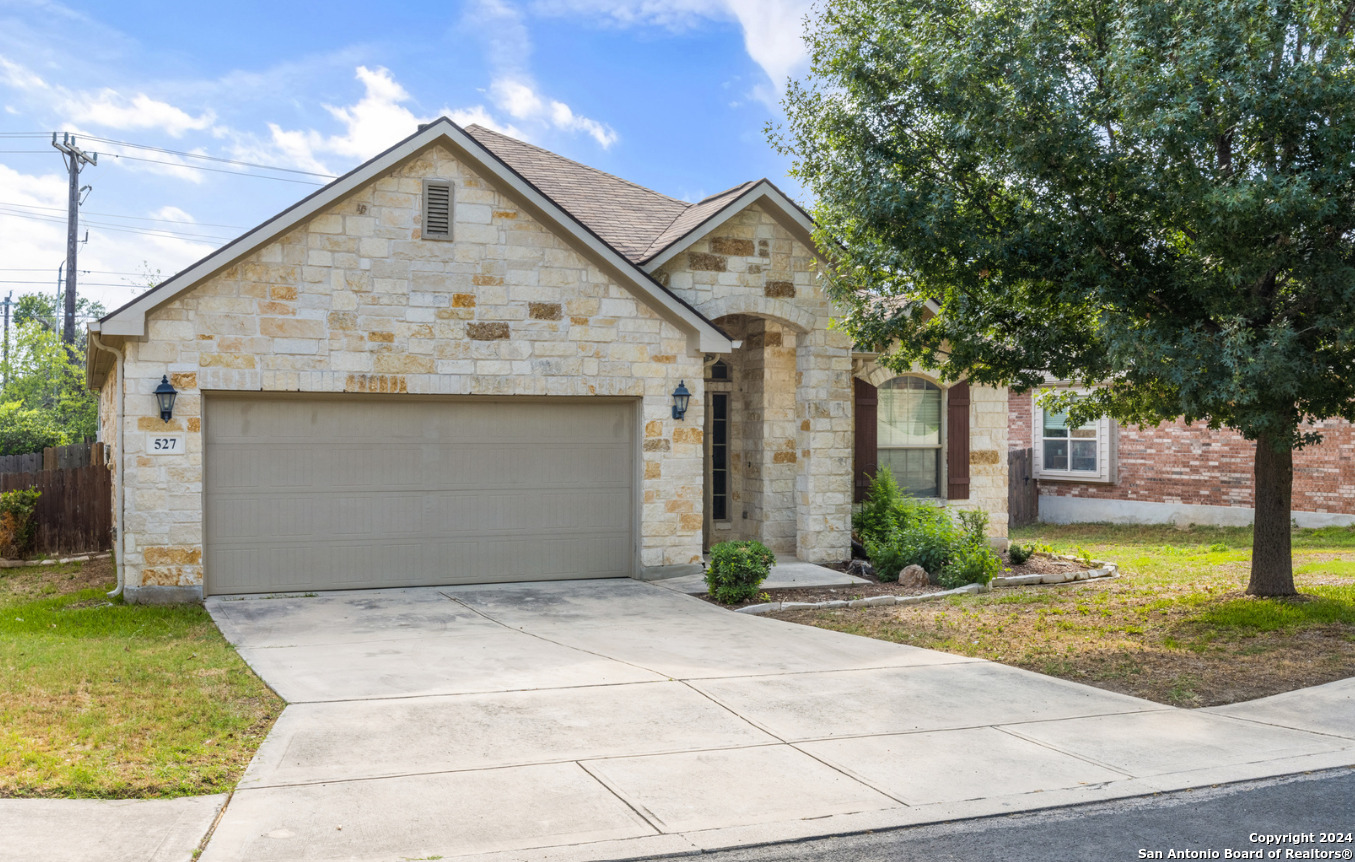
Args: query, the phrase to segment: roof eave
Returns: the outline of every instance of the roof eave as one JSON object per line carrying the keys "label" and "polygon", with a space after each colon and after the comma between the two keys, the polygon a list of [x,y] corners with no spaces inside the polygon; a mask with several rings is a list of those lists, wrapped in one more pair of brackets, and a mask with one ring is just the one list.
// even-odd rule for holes
{"label": "roof eave", "polygon": [[252,253],[314,215],[433,144],[444,140],[466,157],[572,238],[635,290],[641,300],[688,334],[692,351],[728,353],[731,349],[728,335],[650,278],[648,271],[632,263],[522,177],[494,153],[445,117],[437,120],[186,269],[98,321],[104,334],[144,338],[147,313]]}
{"label": "roof eave", "polygon": [[772,216],[799,239],[818,256],[822,257],[812,239],[816,226],[811,218],[772,183],[763,178],[724,206],[714,211],[699,224],[655,254],[640,263],[645,272],[652,273],[716,229],[732,215],[756,203],[765,202]]}

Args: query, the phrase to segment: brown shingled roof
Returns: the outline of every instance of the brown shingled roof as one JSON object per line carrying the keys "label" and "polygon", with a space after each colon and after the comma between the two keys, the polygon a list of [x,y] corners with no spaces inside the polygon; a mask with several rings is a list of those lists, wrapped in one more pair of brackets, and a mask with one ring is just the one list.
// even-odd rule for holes
{"label": "brown shingled roof", "polygon": [[693,204],[669,197],[631,182],[477,125],[470,125],[464,131],[633,263],[639,264],[655,256],[715,214],[754,184],[746,183]]}

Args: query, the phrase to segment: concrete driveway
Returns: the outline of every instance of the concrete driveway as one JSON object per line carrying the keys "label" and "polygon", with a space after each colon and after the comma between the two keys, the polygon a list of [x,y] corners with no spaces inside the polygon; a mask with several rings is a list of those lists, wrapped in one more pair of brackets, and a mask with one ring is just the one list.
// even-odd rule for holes
{"label": "concrete driveway", "polygon": [[202,857],[205,862],[232,860],[388,860],[462,857],[580,859],[633,858],[979,816],[1355,764],[1355,687],[1348,682],[1245,705],[1187,712],[990,663],[733,613],[649,583],[613,580],[320,594],[312,597],[211,598],[207,606],[229,641],[289,704],[230,801]]}

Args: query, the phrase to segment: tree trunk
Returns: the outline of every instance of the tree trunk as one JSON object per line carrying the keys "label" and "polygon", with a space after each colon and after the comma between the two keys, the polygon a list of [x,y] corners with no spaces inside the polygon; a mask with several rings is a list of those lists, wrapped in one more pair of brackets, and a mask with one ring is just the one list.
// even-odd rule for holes
{"label": "tree trunk", "polygon": [[1296,594],[1293,578],[1291,543],[1291,511],[1293,474],[1292,451],[1287,445],[1279,452],[1270,436],[1261,436],[1256,443],[1254,475],[1255,514],[1252,563],[1250,581],[1246,592],[1251,595],[1266,597],[1291,596]]}

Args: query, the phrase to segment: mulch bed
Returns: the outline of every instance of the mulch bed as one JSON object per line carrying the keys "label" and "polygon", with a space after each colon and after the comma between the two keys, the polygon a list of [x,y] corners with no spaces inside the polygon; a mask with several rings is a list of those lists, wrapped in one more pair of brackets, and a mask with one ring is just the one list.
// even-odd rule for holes
{"label": "mulch bed", "polygon": [[[721,606],[735,609],[770,602],[817,602],[860,599],[883,595],[904,596],[924,595],[944,591],[943,587],[935,585],[924,588],[907,588],[896,582],[880,582],[877,578],[867,577],[868,583],[834,586],[764,589],[759,596],[741,603]],[[1083,564],[1034,556],[1021,566],[1013,566],[1008,555],[1003,553],[1003,576],[1011,576],[1033,574],[1047,574],[1088,569]],[[847,571],[850,561],[821,564],[826,568],[841,572]],[[720,604],[702,593],[700,598],[713,604]]]}

